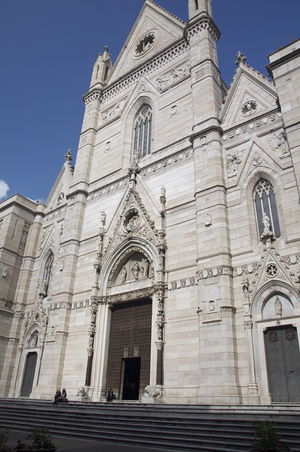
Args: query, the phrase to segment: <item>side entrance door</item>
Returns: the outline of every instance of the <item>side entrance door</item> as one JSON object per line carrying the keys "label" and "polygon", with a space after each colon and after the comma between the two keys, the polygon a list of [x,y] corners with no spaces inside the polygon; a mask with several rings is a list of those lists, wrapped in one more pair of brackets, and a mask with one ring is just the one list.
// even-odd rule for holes
{"label": "side entrance door", "polygon": [[269,390],[272,402],[300,402],[300,354],[297,333],[297,329],[291,325],[269,328],[264,332],[265,347],[269,386]]}
{"label": "side entrance door", "polygon": [[37,358],[37,353],[35,352],[31,352],[27,354],[25,366],[23,379],[21,391],[21,396],[27,396],[27,397],[31,394],[33,383],[35,373]]}

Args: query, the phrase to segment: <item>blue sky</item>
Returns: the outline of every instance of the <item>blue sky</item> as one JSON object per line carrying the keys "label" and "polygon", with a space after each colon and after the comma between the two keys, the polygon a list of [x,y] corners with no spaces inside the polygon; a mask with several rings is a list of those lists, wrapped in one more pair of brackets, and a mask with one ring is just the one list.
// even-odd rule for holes
{"label": "blue sky", "polygon": [[[64,155],[69,147],[75,156],[83,113],[82,96],[88,89],[93,62],[106,44],[115,60],[143,4],[143,0],[28,0],[0,0],[0,53],[1,57],[0,90],[1,155],[0,166],[0,200],[17,193],[32,199],[46,199],[64,160]],[[267,55],[278,48],[299,37],[300,0],[213,0],[214,18],[222,33],[219,45],[219,61],[224,81],[229,85],[235,70],[235,54],[239,49],[245,53],[250,65],[266,74]],[[185,20],[187,19],[187,0],[158,0],[159,4]]]}

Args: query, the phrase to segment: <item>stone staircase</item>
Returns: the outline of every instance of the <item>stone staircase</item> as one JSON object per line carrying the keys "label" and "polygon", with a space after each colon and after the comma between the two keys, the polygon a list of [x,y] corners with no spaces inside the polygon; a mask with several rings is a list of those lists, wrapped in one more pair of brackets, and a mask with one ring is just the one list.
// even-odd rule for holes
{"label": "stone staircase", "polygon": [[186,405],[171,405],[161,404],[151,405],[113,402],[112,404],[87,402],[71,402],[54,406],[50,401],[15,399],[1,398],[0,403],[0,425],[11,430],[27,431],[36,426],[46,426],[52,435],[137,445],[176,451],[235,452],[249,451],[254,437],[254,422],[261,420],[268,420],[273,423],[278,433],[293,452],[300,452],[300,406],[208,406]]}

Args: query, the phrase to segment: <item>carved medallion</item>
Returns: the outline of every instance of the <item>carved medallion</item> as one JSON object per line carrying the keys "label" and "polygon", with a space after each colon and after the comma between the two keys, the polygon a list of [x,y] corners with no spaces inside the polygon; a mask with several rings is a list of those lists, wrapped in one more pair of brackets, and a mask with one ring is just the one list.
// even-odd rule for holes
{"label": "carved medallion", "polygon": [[278,273],[278,269],[276,265],[272,263],[271,263],[267,265],[266,270],[266,276],[272,278],[276,277]]}

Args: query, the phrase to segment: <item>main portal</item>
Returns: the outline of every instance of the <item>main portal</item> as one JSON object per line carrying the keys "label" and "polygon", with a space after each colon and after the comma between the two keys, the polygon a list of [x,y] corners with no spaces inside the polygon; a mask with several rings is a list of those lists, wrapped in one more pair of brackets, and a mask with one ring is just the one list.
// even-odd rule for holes
{"label": "main portal", "polygon": [[149,298],[123,303],[117,304],[112,308],[110,338],[108,359],[107,382],[107,389],[112,388],[119,399],[128,400],[138,400],[146,387],[150,381],[151,330],[152,310],[152,300]]}

